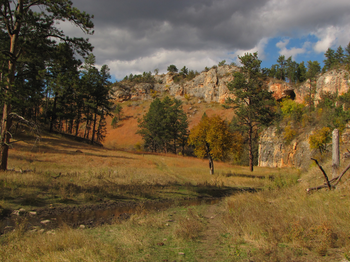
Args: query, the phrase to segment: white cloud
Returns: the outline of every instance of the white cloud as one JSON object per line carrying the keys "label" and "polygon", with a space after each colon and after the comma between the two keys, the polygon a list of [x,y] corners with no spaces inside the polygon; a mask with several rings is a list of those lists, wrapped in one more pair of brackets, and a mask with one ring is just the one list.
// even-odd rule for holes
{"label": "white cloud", "polygon": [[290,39],[284,39],[276,44],[276,47],[280,49],[279,53],[280,55],[284,55],[287,58],[292,57],[294,60],[297,55],[306,53],[311,45],[310,42],[305,42],[301,48],[297,48],[295,47],[288,49],[287,46],[289,43]]}
{"label": "white cloud", "polygon": [[191,70],[203,71],[206,66],[210,67],[218,63],[217,57],[220,57],[224,55],[223,53],[212,52],[204,50],[189,53],[184,51],[178,50],[171,51],[163,49],[152,55],[153,56],[141,57],[130,61],[116,60],[112,60],[107,62],[111,70],[111,74],[115,76],[116,79],[123,79],[127,75],[131,73],[136,74],[142,74],[145,70],[146,72],[150,71],[153,72],[157,68],[159,69],[159,73],[165,73],[167,68],[171,64],[173,64],[179,69],[185,66]]}
{"label": "white cloud", "polygon": [[336,42],[337,38],[342,30],[338,27],[334,26],[328,26],[330,27],[318,29],[315,33],[313,33],[319,40],[314,46],[314,50],[319,53],[324,52],[329,48],[333,46]]}
{"label": "white cloud", "polygon": [[265,54],[264,50],[266,45],[268,42],[268,38],[262,38],[257,44],[257,45],[252,48],[246,50],[240,49],[235,51],[231,56],[231,57],[233,61],[234,62],[239,65],[240,64],[239,61],[238,56],[242,56],[246,54],[247,53],[253,53],[258,52],[258,56],[260,60],[263,60],[265,58]]}

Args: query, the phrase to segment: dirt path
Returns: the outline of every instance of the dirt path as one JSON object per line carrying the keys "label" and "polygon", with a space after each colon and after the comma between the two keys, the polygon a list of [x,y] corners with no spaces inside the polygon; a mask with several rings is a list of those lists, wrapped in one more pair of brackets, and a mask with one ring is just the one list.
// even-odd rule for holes
{"label": "dirt path", "polygon": [[216,261],[218,258],[218,252],[222,247],[220,244],[220,221],[217,219],[221,219],[220,212],[220,204],[215,204],[210,206],[209,206],[205,216],[208,222],[207,227],[203,234],[201,238],[202,246],[196,252],[200,254],[197,261]]}

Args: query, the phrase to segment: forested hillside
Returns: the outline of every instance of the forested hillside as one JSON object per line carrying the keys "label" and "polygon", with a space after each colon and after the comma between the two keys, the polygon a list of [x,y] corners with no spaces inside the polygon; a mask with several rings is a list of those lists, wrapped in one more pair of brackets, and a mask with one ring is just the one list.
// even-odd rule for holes
{"label": "forested hillside", "polygon": [[[133,150],[149,150],[155,152],[169,152],[192,156],[196,151],[194,144],[190,145],[187,140],[192,128],[199,124],[203,115],[219,115],[230,127],[231,133],[238,132],[242,138],[240,149],[232,154],[215,158],[249,166],[258,165],[258,145],[262,132],[269,126],[275,126],[282,136],[281,143],[288,144],[300,134],[309,125],[339,129],[344,132],[347,120],[347,95],[349,83],[350,44],[344,48],[340,46],[337,50],[328,49],[325,55],[324,68],[316,61],[296,63],[292,57],[280,56],[272,68],[262,68],[257,53],[241,56],[239,66],[233,63],[228,66],[224,60],[210,68],[206,67],[201,73],[183,66],[180,70],[174,65],[169,65],[167,74],[160,74],[158,69],[138,75],[129,74],[122,81],[110,83],[110,71],[107,65],[97,68],[95,56],[91,53],[92,47],[87,39],[65,37],[64,32],[55,27],[50,21],[68,19],[89,34],[93,27],[90,16],[73,9],[71,13],[60,13],[56,7],[71,8],[71,4],[43,4],[49,13],[30,13],[23,1],[13,9],[3,8],[3,17],[14,15],[16,20],[2,19],[3,30],[0,32],[5,40],[1,42],[1,85],[2,143],[2,169],[6,170],[8,153],[12,137],[21,132],[23,127],[28,128],[40,136],[39,130],[64,133],[113,148]],[[151,112],[154,103],[167,97],[170,102],[163,101],[164,107]],[[155,135],[150,133],[150,126],[155,126],[160,123],[160,131]],[[332,121],[322,124],[317,120],[332,116]],[[261,158],[267,159],[262,153],[273,151],[261,148]],[[42,30],[51,30],[51,38]],[[31,28],[32,34],[26,34],[26,28]],[[77,58],[78,53],[84,62]],[[16,17],[15,12],[22,14]]]}

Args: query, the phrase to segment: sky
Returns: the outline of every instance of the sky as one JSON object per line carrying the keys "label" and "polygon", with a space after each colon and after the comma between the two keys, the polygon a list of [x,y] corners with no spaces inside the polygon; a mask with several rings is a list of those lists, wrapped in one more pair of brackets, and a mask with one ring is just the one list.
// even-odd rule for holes
{"label": "sky", "polygon": [[[113,81],[122,79],[129,74],[140,74],[158,69],[160,73],[164,73],[169,65],[174,64],[180,70],[184,65],[191,70],[196,70],[200,72],[206,67],[210,67],[225,59],[228,64],[232,62],[238,63],[238,56],[257,51],[263,67],[271,67],[280,55],[291,56],[297,63],[317,60],[322,64],[324,57],[324,53],[328,48],[337,49],[339,45],[344,48],[350,43],[350,0],[201,0],[72,0],[73,6],[94,16],[95,32],[93,36],[87,36],[94,47],[93,53],[96,57],[96,66],[108,65]],[[84,36],[78,28],[66,23],[59,25],[70,36]]]}

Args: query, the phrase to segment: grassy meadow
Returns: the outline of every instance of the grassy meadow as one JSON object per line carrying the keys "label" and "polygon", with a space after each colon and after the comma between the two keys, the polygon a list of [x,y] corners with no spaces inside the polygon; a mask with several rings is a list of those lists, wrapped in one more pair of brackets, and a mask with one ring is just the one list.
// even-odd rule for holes
{"label": "grassy meadow", "polygon": [[[323,184],[322,175],[310,160],[310,168],[307,173],[295,169],[257,168],[252,174],[247,167],[233,166],[226,163],[215,162],[215,175],[209,175],[208,161],[194,158],[160,154],[156,155],[109,150],[72,141],[58,135],[43,135],[39,142],[31,137],[22,137],[23,141],[15,143],[10,151],[9,171],[0,173],[0,200],[1,212],[23,208],[29,211],[59,207],[82,205],[94,205],[103,202],[115,202],[132,201],[140,203],[147,201],[175,201],[168,209],[155,211],[141,205],[128,220],[97,227],[72,228],[65,226],[52,230],[25,230],[24,222],[17,224],[15,230],[0,236],[0,261],[346,261],[350,260],[350,186],[347,174],[335,191],[322,190],[307,194],[305,188]],[[184,199],[202,199],[222,196],[218,203],[210,205],[206,204],[192,206],[175,204]],[[321,163],[326,170],[331,170],[330,163]]]}

